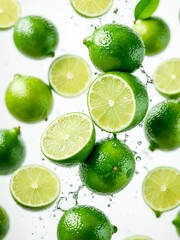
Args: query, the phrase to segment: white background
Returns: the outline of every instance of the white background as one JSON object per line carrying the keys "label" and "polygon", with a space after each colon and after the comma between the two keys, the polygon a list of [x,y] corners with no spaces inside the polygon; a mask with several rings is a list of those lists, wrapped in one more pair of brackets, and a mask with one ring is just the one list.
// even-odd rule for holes
{"label": "white background", "polygon": [[[113,224],[117,225],[119,230],[112,238],[112,240],[122,240],[129,236],[136,234],[146,235],[155,240],[178,240],[179,238],[171,222],[175,217],[178,211],[177,208],[169,212],[164,213],[158,220],[154,214],[146,205],[143,200],[141,193],[142,181],[149,170],[159,166],[171,166],[180,170],[180,149],[175,151],[170,152],[156,151],[152,153],[148,149],[148,143],[144,136],[143,127],[138,126],[128,132],[127,143],[132,150],[137,152],[136,156],[140,156],[141,160],[137,161],[136,172],[132,181],[125,189],[112,197],[99,196],[91,193],[86,189],[81,190],[79,196],[79,203],[92,205],[104,211]],[[47,75],[49,66],[54,59],[38,60],[33,60],[23,56],[15,47],[13,40],[13,29],[0,32],[0,128],[5,128],[10,129],[16,126],[21,126],[22,133],[22,137],[25,143],[27,152],[24,165],[31,164],[41,164],[53,170],[60,177],[62,188],[61,196],[67,197],[67,200],[62,201],[62,207],[66,209],[74,204],[71,192],[77,190],[81,182],[78,175],[78,167],[69,169],[55,166],[46,159],[44,161],[39,145],[41,134],[49,123],[62,114],[73,111],[82,111],[87,113],[86,94],[74,99],[67,99],[59,96],[54,93],[54,108],[47,121],[44,121],[37,124],[25,124],[17,121],[10,115],[6,108],[4,98],[5,92],[8,85],[16,73],[27,75],[37,76],[48,83]],[[114,20],[118,23],[125,24],[132,27],[133,21],[133,10],[137,1],[129,0],[115,0],[113,6],[109,12],[102,17],[93,20],[84,18],[78,15],[71,6],[69,0],[19,0],[21,7],[21,15],[40,15],[48,18],[57,26],[60,36],[60,42],[56,52],[56,57],[66,53],[78,54],[86,59],[91,66],[93,74],[98,71],[92,66],[89,58],[87,49],[82,43],[83,38],[92,34],[94,27],[99,26],[103,24],[110,23]],[[0,203],[7,211],[10,218],[10,230],[5,240],[55,240],[57,223],[62,213],[60,210],[54,211],[55,204],[50,208],[43,211],[33,212],[25,210],[16,204],[12,198],[9,191],[9,184],[10,176],[0,176]],[[171,40],[167,49],[162,53],[154,57],[146,57],[143,63],[144,68],[150,76],[159,63],[171,57],[180,57],[180,22],[179,18],[180,0],[162,0],[154,15],[161,17],[167,22],[171,30]],[[153,86],[149,83],[148,87],[149,97],[151,100],[150,107],[164,99],[156,92]],[[147,79],[139,70],[133,73],[146,83]],[[107,136],[109,134],[104,133],[97,129],[97,140]],[[117,136],[124,141],[125,133],[122,133]],[[117,15],[113,12],[116,8],[118,9]],[[139,140],[142,144],[138,145]]]}

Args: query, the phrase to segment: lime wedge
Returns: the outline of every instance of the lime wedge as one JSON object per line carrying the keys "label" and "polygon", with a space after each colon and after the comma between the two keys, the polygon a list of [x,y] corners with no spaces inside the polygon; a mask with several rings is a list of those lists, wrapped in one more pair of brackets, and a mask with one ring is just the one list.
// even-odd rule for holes
{"label": "lime wedge", "polygon": [[69,165],[76,164],[85,160],[89,155],[95,143],[95,131],[93,123],[90,118],[86,115],[82,113],[68,113],[58,118],[49,125],[45,130],[42,136],[41,141],[41,149],[44,155],[49,159],[61,164],[65,164]]}
{"label": "lime wedge", "polygon": [[18,203],[26,207],[33,208],[41,208],[49,205],[53,203],[57,198],[60,192],[60,183],[56,175],[50,170],[42,166],[36,165],[29,165],[22,167],[15,171],[12,176],[11,178],[10,185],[10,190],[13,197],[17,202]]}
{"label": "lime wedge", "polygon": [[144,117],[146,113],[148,105],[148,99],[147,92],[145,88],[139,80],[134,76],[132,74],[119,72],[111,72],[100,75],[92,84],[89,89],[88,96],[88,102],[89,112],[93,120],[98,127],[105,131],[115,133],[120,132],[124,130],[128,130],[136,126]]}
{"label": "lime wedge", "polygon": [[92,0],[71,0],[71,3],[74,9],[80,14],[86,17],[97,17],[102,15],[109,11],[113,3],[113,0]]}
{"label": "lime wedge", "polygon": [[19,3],[15,0],[0,0],[0,29],[4,29],[9,28],[13,26],[20,16],[20,7]]}
{"label": "lime wedge", "polygon": [[175,99],[180,97],[180,58],[173,58],[165,61],[160,64],[155,71],[153,77],[154,81],[154,85],[155,87],[159,92],[161,94],[168,98],[175,98]]}
{"label": "lime wedge", "polygon": [[128,240],[152,240],[148,237],[144,236],[132,236],[132,237],[125,239]]}
{"label": "lime wedge", "polygon": [[53,89],[56,93],[65,97],[75,97],[85,92],[85,91],[89,85],[91,80],[91,70],[87,62],[82,58],[76,55],[64,55],[54,60],[56,61],[54,61],[51,65],[49,71],[49,82]]}
{"label": "lime wedge", "polygon": [[148,174],[145,178],[143,184],[142,190],[144,199],[146,203],[155,213],[158,218],[163,212],[168,211],[172,209],[177,207],[180,203],[180,172],[177,170],[173,168],[169,167],[158,167],[160,168],[156,168],[150,172]]}

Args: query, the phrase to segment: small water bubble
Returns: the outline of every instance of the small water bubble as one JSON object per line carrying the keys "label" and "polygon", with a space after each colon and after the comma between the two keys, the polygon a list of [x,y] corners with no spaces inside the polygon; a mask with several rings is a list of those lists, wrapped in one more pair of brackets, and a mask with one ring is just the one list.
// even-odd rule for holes
{"label": "small water bubble", "polygon": [[117,8],[115,8],[113,12],[116,14],[118,13],[119,9]]}
{"label": "small water bubble", "polygon": [[138,175],[139,175],[139,173],[136,169],[135,174]]}
{"label": "small water bubble", "polygon": [[140,141],[138,141],[137,144],[140,145],[143,143]]}
{"label": "small water bubble", "polygon": [[135,156],[137,153],[136,151],[132,151]]}
{"label": "small water bubble", "polygon": [[42,221],[44,219],[41,217],[39,217],[39,221]]}
{"label": "small water bubble", "polygon": [[136,161],[141,161],[141,157],[139,156],[137,156],[136,159]]}
{"label": "small water bubble", "polygon": [[111,207],[111,204],[108,204],[107,207]]}
{"label": "small water bubble", "polygon": [[140,122],[139,127],[142,128],[143,126],[142,122],[141,124]]}

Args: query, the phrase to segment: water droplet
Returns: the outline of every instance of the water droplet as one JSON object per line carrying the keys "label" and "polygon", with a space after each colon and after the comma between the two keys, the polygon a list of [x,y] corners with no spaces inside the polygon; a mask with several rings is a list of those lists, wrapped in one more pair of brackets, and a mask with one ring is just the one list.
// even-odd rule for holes
{"label": "water droplet", "polygon": [[139,173],[136,169],[135,174],[138,175],[139,175]]}
{"label": "water droplet", "polygon": [[108,204],[107,207],[111,207],[111,204]]}
{"label": "water droplet", "polygon": [[136,158],[136,161],[140,161],[141,159],[140,155],[139,157],[138,155]]}
{"label": "water droplet", "polygon": [[138,141],[137,144],[140,145],[143,143],[140,141]]}
{"label": "water droplet", "polygon": [[119,10],[117,9],[119,8],[115,8],[113,12],[116,14],[117,14]]}
{"label": "water droplet", "polygon": [[142,122],[141,124],[140,122],[139,127],[142,128],[143,126]]}

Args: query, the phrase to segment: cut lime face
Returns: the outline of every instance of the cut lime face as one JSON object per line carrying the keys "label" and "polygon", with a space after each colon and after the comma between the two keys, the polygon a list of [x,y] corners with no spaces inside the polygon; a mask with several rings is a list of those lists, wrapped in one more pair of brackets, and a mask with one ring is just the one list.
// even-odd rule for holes
{"label": "cut lime face", "polygon": [[144,199],[147,205],[155,212],[157,216],[159,216],[164,212],[172,209],[177,207],[180,203],[180,172],[177,170],[173,168],[169,167],[158,167],[160,168],[156,168],[150,172],[148,174],[145,178],[143,184],[142,190]]}
{"label": "cut lime face", "polygon": [[153,77],[154,81],[154,85],[159,92],[160,93],[165,96],[169,98],[179,98],[180,96],[180,58],[171,58],[173,59],[169,59],[160,64],[155,71]]}
{"label": "cut lime face", "polygon": [[95,143],[95,131],[93,123],[90,118],[86,115],[81,113],[68,113],[58,118],[47,127],[42,136],[41,141],[41,149],[43,153],[47,158],[56,162],[56,163],[67,164],[76,164],[85,160],[90,153]]}
{"label": "cut lime face", "polygon": [[50,84],[56,93],[62,96],[67,97],[75,97],[81,94],[86,90],[90,83],[91,79],[91,70],[87,62],[82,58],[76,55],[63,55],[55,60],[51,65],[49,71],[49,80]]}
{"label": "cut lime face", "polygon": [[28,165],[23,167],[22,167],[15,171],[11,178],[10,185],[10,190],[13,197],[18,203],[26,207],[33,208],[41,208],[49,205],[53,203],[57,198],[60,192],[60,184],[59,180],[55,174],[50,170],[42,166],[36,165]]}
{"label": "cut lime face", "polygon": [[113,0],[92,0],[71,0],[71,3],[74,9],[80,14],[86,17],[97,17],[103,15],[110,10],[111,7],[113,3]]}
{"label": "cut lime face", "polygon": [[90,114],[93,120],[97,126],[105,131],[115,133],[120,132],[126,129],[129,129],[137,125],[143,118],[147,110],[148,102],[147,94],[145,89],[139,81],[132,75],[128,73],[113,72],[109,72],[102,75],[95,79],[95,80],[91,85],[89,89],[88,96],[88,105]]}
{"label": "cut lime face", "polygon": [[20,16],[20,7],[19,3],[15,0],[0,0],[0,29],[4,29],[12,27],[16,22]]}

